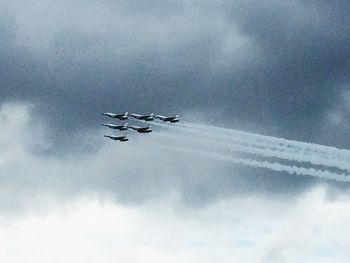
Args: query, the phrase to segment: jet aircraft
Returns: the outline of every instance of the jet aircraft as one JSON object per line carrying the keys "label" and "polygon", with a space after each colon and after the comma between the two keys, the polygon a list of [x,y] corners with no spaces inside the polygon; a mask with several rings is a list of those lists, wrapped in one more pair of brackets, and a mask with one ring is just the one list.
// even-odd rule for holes
{"label": "jet aircraft", "polygon": [[121,136],[105,135],[104,136],[104,137],[109,138],[116,141],[125,142],[129,140],[126,135]]}
{"label": "jet aircraft", "polygon": [[155,118],[157,118],[165,122],[167,122],[174,123],[179,122],[179,115],[172,116],[168,116],[156,115]]}
{"label": "jet aircraft", "polygon": [[108,123],[104,124],[101,125],[109,128],[114,129],[121,131],[126,131],[128,128],[128,124],[126,123],[122,125],[118,125]]}
{"label": "jet aircraft", "polygon": [[153,121],[154,119],[154,114],[152,113],[148,115],[142,115],[134,113],[135,114],[131,114],[129,115],[135,118],[135,119],[147,121]]}
{"label": "jet aircraft", "polygon": [[128,119],[128,112],[124,112],[123,114],[118,114],[108,112],[104,113],[101,114],[112,118],[116,118],[120,120],[124,120]]}
{"label": "jet aircraft", "polygon": [[134,126],[130,126],[128,127],[140,133],[148,133],[152,132],[151,126],[143,127]]}

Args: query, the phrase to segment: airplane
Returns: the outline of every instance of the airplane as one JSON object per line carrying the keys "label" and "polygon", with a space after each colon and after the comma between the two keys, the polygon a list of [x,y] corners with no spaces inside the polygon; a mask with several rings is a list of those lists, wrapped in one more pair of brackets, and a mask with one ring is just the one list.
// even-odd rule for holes
{"label": "airplane", "polygon": [[128,123],[126,123],[122,125],[117,125],[108,123],[106,124],[102,124],[102,126],[108,127],[112,129],[116,129],[120,131],[126,131],[128,128]]}
{"label": "airplane", "polygon": [[129,140],[126,135],[121,136],[105,135],[104,136],[104,137],[109,138],[116,141],[124,142],[129,141]]}
{"label": "airplane", "polygon": [[128,112],[124,112],[123,114],[118,114],[108,112],[104,113],[101,114],[112,118],[116,118],[120,120],[124,120],[128,119]]}
{"label": "airplane", "polygon": [[157,118],[165,122],[167,122],[174,123],[179,122],[179,115],[172,116],[168,116],[156,115],[155,118]]}
{"label": "airplane", "polygon": [[143,127],[134,126],[130,126],[128,127],[140,133],[148,133],[152,132],[151,126]]}
{"label": "airplane", "polygon": [[134,118],[139,120],[150,121],[154,120],[154,114],[152,113],[148,115],[142,115],[134,113],[135,114],[130,114],[130,116],[134,117]]}

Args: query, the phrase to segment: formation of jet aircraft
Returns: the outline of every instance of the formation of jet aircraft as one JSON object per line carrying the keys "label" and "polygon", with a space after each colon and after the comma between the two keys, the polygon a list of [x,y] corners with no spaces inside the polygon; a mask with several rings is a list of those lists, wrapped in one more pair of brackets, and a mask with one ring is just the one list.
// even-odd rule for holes
{"label": "formation of jet aircraft", "polygon": [[[154,115],[154,113],[143,115],[135,113],[129,114],[127,111],[121,114],[106,112],[101,114],[114,119],[122,120],[126,120],[130,118],[130,117],[138,121],[153,121],[157,119],[164,122],[174,123],[179,122],[179,115],[169,116],[158,115]],[[130,129],[135,131],[139,133],[149,133],[153,131],[150,125],[145,127],[141,127],[134,125],[128,125],[128,122],[121,125],[118,125],[110,123],[105,123],[101,125],[112,129],[126,132]],[[122,136],[104,135],[104,137],[117,141],[124,142],[128,141],[127,134]]]}

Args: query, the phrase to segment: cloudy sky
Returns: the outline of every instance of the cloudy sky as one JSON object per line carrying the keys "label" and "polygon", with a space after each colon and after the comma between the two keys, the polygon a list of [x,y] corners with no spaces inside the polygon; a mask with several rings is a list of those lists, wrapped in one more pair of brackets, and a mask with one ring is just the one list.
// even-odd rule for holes
{"label": "cloudy sky", "polygon": [[[182,122],[192,122],[349,149],[350,84],[350,39],[349,22],[350,2],[323,0],[260,1],[240,0],[119,1],[65,0],[0,0],[0,181],[0,259],[5,262],[217,262],[349,262],[350,239],[344,233],[348,233],[350,191],[348,184],[235,164],[188,152],[173,151],[168,146],[189,147],[189,142],[171,137],[162,127],[154,126],[155,134],[141,135],[130,134],[130,142],[123,144],[104,139],[101,123],[107,121],[99,114],[104,111],[170,114],[179,114]],[[210,153],[211,149],[198,143],[195,150]],[[206,140],[215,140],[215,134]]]}

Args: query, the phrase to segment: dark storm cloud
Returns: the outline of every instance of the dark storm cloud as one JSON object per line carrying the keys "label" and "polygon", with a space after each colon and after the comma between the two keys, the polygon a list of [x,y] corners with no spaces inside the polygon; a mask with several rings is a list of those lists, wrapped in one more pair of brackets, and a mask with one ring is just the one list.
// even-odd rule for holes
{"label": "dark storm cloud", "polygon": [[[147,112],[184,113],[188,111],[214,112],[207,118],[225,122],[227,126],[250,127],[293,138],[314,140],[325,113],[331,108],[339,94],[341,84],[348,80],[349,64],[347,56],[350,52],[347,11],[350,5],[343,1],[334,5],[327,1],[318,2],[242,1],[212,3],[208,2],[172,2],[108,1],[98,5],[91,2],[74,4],[64,0],[60,5],[50,1],[40,1],[33,8],[33,15],[24,12],[25,6],[16,1],[8,6],[5,18],[1,20],[2,41],[1,50],[3,77],[1,81],[2,99],[11,98],[32,100],[38,103],[38,113],[45,115],[58,134],[83,128],[94,128],[98,120],[98,113],[106,110]],[[230,49],[237,50],[233,55]]]}
{"label": "dark storm cloud", "polygon": [[[94,7],[79,6],[84,10],[75,9],[68,11],[73,6],[67,3],[57,6],[57,13],[66,11],[71,14],[79,16],[80,11],[82,23],[96,20],[95,29],[68,22],[65,14],[50,22],[56,26],[42,28],[40,24],[47,19],[52,19],[41,12],[42,17],[21,18],[28,15],[21,10],[13,11],[15,24],[14,28],[5,28],[12,33],[2,50],[12,49],[3,62],[7,67],[4,73],[6,78],[2,80],[3,98],[11,98],[33,100],[39,104],[38,113],[47,117],[53,128],[61,133],[63,129],[67,132],[84,127],[95,127],[99,113],[106,110],[154,111],[183,112],[193,105],[204,106],[197,103],[205,99],[210,80],[208,66],[210,55],[216,48],[223,32],[216,33],[216,21],[208,23],[201,13],[193,22],[184,20],[192,18],[184,3],[173,12],[168,8],[152,8],[153,4],[144,10],[133,2],[129,4],[123,3],[103,6],[102,10],[111,10],[104,19],[104,13],[85,18]],[[211,27],[209,32],[201,32],[201,24],[206,28]],[[198,97],[194,102],[189,99]],[[39,8],[44,2],[39,2]],[[55,25],[62,23],[62,27]]]}
{"label": "dark storm cloud", "polygon": [[[259,61],[260,65],[251,72],[257,75],[250,85],[241,85],[242,89],[247,90],[249,99],[253,101],[250,105],[252,110],[251,115],[255,111],[270,115],[265,124],[277,126],[287,135],[299,139],[311,139],[317,141],[316,135],[321,123],[321,119],[334,102],[340,91],[340,85],[349,79],[349,64],[347,56],[349,49],[348,17],[343,10],[348,10],[349,5],[344,3],[340,8],[335,8],[326,1],[322,4],[309,2],[295,1],[288,2],[272,1],[264,1],[257,4],[250,1],[242,1],[239,5],[235,4],[230,10],[230,14],[233,20],[239,23],[241,31],[255,39],[263,49],[264,58]],[[258,113],[256,117],[263,117]]]}

